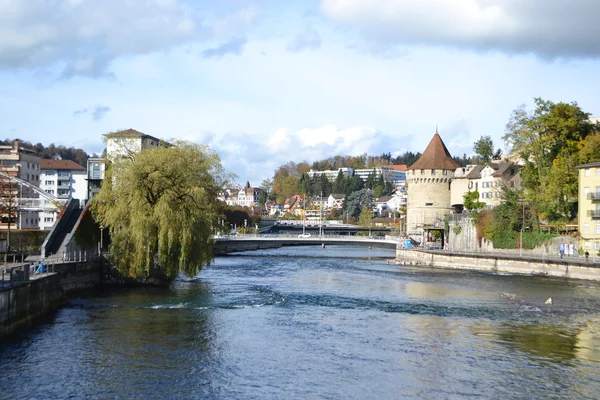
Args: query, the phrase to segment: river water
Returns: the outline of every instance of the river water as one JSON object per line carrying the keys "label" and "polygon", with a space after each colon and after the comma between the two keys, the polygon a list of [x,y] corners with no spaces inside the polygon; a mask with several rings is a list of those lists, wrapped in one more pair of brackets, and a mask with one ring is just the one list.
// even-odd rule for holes
{"label": "river water", "polygon": [[[100,292],[71,299],[68,306],[23,333],[2,339],[0,346],[0,398],[13,399],[38,398],[207,399],[396,399],[400,398],[567,399],[600,398],[600,284],[533,277],[502,276],[462,271],[438,270],[398,266],[389,263],[394,251],[332,246],[325,249],[318,247],[290,248],[252,252],[219,258],[195,278],[176,280],[169,289],[135,289]],[[551,296],[553,305],[543,304]]]}

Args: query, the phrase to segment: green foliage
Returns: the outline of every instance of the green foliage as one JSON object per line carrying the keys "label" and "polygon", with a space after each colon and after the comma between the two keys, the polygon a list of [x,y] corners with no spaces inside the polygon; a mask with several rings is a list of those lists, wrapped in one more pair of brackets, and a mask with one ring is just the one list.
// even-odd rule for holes
{"label": "green foliage", "polygon": [[501,153],[501,149],[494,150],[494,146],[493,141],[490,136],[482,136],[474,143],[474,147],[473,149],[477,156],[479,162],[484,163],[491,161],[494,157],[499,157]]}
{"label": "green foliage", "polygon": [[537,98],[533,99],[536,107],[533,112],[528,112],[523,106],[512,112],[504,137],[506,145],[511,145],[526,163],[521,172],[528,199],[536,204],[535,209],[538,217],[552,221],[568,220],[574,217],[573,213],[577,199],[577,171],[575,167],[579,162],[579,150],[587,136],[597,131],[597,126],[590,123],[588,113],[583,112],[576,103],[554,103]]}
{"label": "green foliage", "polygon": [[360,214],[358,223],[360,226],[367,227],[371,226],[373,214],[371,208],[365,205],[362,209]]}
{"label": "green foliage", "polygon": [[133,277],[147,277],[152,269],[161,269],[168,278],[174,278],[183,272],[188,276],[193,276],[212,261],[212,229],[218,218],[217,193],[224,184],[224,174],[218,156],[206,147],[186,142],[179,142],[168,148],[161,147],[144,150],[131,159],[122,159],[109,165],[101,192],[93,199],[92,210],[96,221],[109,228],[112,244],[110,248],[110,254],[113,261],[123,274]]}
{"label": "green foliage", "polygon": [[374,196],[375,198],[379,198],[383,196],[384,192],[384,187],[380,185],[376,185],[374,189]]}
{"label": "green foliage", "polygon": [[345,198],[344,205],[344,210],[348,212],[351,217],[358,219],[364,207],[372,208],[374,203],[374,199],[373,195],[371,191],[367,189],[362,189],[352,193]]}
{"label": "green foliage", "polygon": [[462,231],[462,229],[460,225],[455,225],[453,229],[453,231],[455,235],[459,235]]}
{"label": "green foliage", "polygon": [[479,210],[485,207],[485,203],[480,201],[479,202],[480,193],[476,190],[472,192],[470,191],[464,193],[463,198],[463,202],[464,208],[468,211],[474,211]]}
{"label": "green foliage", "polygon": [[[503,232],[496,232],[493,237],[493,244],[495,249],[517,249],[520,239],[520,232],[510,231],[505,231]],[[523,232],[523,249],[533,249],[540,246],[556,237],[555,234],[540,232]]]}

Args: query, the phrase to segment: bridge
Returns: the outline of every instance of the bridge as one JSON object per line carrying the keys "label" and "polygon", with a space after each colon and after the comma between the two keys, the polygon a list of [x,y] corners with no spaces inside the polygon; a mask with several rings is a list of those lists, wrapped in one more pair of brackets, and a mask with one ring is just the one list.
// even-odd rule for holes
{"label": "bridge", "polygon": [[215,254],[220,255],[235,252],[258,250],[263,249],[278,248],[284,246],[309,246],[346,245],[372,247],[386,248],[395,250],[401,242],[401,238],[389,236],[382,237],[374,236],[325,235],[295,235],[238,235],[214,238],[215,242],[214,246]]}

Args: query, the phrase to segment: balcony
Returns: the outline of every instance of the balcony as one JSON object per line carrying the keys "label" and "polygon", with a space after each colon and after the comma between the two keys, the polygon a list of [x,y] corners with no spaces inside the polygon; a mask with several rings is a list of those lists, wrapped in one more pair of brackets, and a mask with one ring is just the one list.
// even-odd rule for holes
{"label": "balcony", "polygon": [[587,212],[587,216],[592,218],[593,219],[600,219],[600,210],[588,210]]}
{"label": "balcony", "polygon": [[69,174],[64,175],[58,174],[57,179],[60,180],[70,180],[70,178],[71,178]]}
{"label": "balcony", "polygon": [[588,193],[586,197],[587,197],[587,199],[592,201],[593,202],[600,201],[600,192],[595,192],[597,193]]}

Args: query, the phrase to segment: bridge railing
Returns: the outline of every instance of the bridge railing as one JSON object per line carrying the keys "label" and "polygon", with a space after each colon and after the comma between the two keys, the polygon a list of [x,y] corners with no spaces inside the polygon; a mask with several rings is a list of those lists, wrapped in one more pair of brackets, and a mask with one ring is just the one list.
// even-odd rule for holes
{"label": "bridge railing", "polygon": [[250,240],[259,239],[266,240],[289,239],[312,241],[324,239],[346,241],[381,241],[390,242],[392,241],[400,243],[403,239],[399,237],[385,236],[370,236],[348,235],[344,235],[324,234],[320,235],[316,234],[310,234],[310,236],[305,236],[301,234],[235,234],[237,235],[223,236],[215,236],[215,239],[238,240]]}

